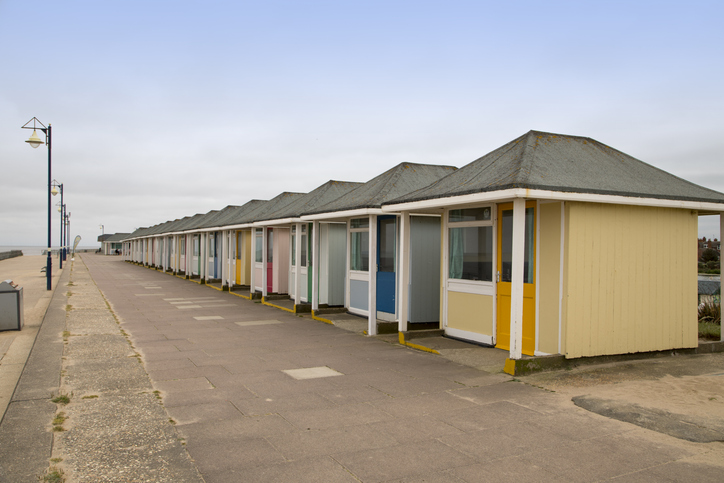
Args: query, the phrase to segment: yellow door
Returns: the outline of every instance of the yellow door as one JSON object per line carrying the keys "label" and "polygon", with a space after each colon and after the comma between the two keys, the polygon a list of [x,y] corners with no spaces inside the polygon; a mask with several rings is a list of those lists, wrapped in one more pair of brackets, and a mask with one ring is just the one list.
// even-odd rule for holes
{"label": "yellow door", "polygon": [[240,231],[236,231],[236,278],[235,285],[242,285],[242,261],[243,253],[242,249],[243,245],[242,232]]}
{"label": "yellow door", "polygon": [[[510,350],[510,328],[512,249],[513,211],[513,203],[498,204],[497,232],[497,315],[496,348]],[[523,330],[522,353],[528,355],[534,355],[535,345],[535,211],[536,202],[526,202],[525,217],[524,297],[523,306]]]}

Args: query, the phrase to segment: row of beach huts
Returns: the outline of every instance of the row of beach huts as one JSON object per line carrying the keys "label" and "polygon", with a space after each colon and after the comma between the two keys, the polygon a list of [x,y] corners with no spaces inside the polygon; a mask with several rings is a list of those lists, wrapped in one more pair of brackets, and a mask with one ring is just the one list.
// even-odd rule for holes
{"label": "row of beach huts", "polygon": [[402,333],[430,327],[442,329],[446,336],[507,350],[512,358],[558,354],[573,358],[697,347],[697,257],[698,215],[724,214],[724,194],[688,182],[590,138],[531,131],[459,169],[449,166],[402,163],[365,183],[328,181],[309,193],[284,192],[269,201],[257,200],[136,230],[122,241],[125,260],[233,291],[239,295],[266,300],[288,296],[294,311],[311,311],[313,315],[333,307],[367,318],[367,334],[376,335],[381,327],[392,324]]}

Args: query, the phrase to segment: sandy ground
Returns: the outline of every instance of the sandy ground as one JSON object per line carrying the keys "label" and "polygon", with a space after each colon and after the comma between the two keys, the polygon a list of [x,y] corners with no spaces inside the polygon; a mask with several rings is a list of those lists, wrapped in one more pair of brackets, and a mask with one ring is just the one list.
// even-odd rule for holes
{"label": "sandy ground", "polygon": [[[0,281],[11,280],[23,288],[24,326],[22,330],[0,331],[0,417],[4,414],[21,374],[51,299],[54,290],[48,291],[46,275],[39,270],[46,265],[47,256],[22,256],[0,261]],[[53,273],[52,288],[56,288],[61,272],[58,265],[58,257],[53,257]]]}

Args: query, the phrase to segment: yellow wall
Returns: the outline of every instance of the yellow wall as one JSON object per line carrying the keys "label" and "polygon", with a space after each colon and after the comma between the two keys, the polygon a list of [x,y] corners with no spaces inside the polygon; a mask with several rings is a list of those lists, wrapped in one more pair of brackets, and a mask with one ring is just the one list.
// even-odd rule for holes
{"label": "yellow wall", "polygon": [[482,295],[454,292],[448,291],[448,309],[447,326],[451,328],[461,330],[492,336],[493,334],[493,297],[489,295]]}
{"label": "yellow wall", "polygon": [[568,358],[692,347],[697,346],[697,212],[689,210],[575,202],[566,204],[564,303],[566,323],[564,352]]}
{"label": "yellow wall", "polygon": [[559,353],[559,320],[561,239],[561,203],[540,203],[539,246],[539,277],[538,350],[542,352],[553,354]]}

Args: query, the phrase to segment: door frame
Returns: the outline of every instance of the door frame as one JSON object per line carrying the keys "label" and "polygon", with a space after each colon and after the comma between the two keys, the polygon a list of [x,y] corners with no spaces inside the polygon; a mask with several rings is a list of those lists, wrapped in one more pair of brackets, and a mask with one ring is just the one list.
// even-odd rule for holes
{"label": "door frame", "polygon": [[[523,225],[525,230],[523,235],[524,239],[530,237],[533,246],[529,248],[532,258],[528,263],[532,272],[532,283],[523,283],[522,345],[522,353],[528,355],[534,355],[536,346],[536,332],[537,259],[537,249],[538,209],[537,202],[526,200],[524,207],[524,215]],[[496,282],[495,291],[496,295],[495,304],[496,308],[495,323],[495,348],[510,350],[511,303],[501,304],[501,297],[511,297],[512,291],[512,282],[504,282],[502,270],[503,244],[502,240],[503,228],[503,211],[513,211],[514,203],[498,203],[496,207],[496,262],[494,275]],[[532,224],[532,233],[528,234],[525,218],[528,209],[533,209]],[[507,328],[507,332],[501,332],[501,328]]]}

